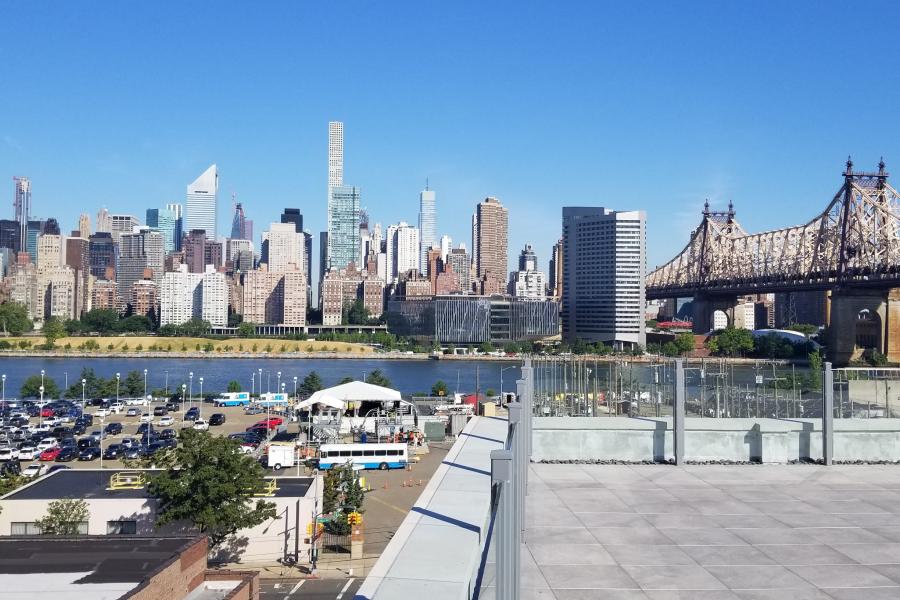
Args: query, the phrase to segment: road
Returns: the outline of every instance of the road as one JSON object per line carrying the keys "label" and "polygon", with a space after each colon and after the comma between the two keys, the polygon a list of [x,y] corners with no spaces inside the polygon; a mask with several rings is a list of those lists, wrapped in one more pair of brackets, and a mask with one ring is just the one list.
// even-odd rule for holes
{"label": "road", "polygon": [[351,600],[362,583],[362,579],[353,578],[345,579],[295,579],[261,580],[261,589],[260,594],[261,600]]}

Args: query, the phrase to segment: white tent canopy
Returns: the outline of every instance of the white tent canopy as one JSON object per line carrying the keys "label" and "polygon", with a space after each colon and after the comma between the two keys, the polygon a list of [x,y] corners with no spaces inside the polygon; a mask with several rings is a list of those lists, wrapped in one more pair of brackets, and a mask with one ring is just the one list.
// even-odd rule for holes
{"label": "white tent canopy", "polygon": [[402,400],[400,392],[392,389],[359,381],[354,381],[315,392],[311,397],[295,405],[295,410],[301,410],[319,404],[344,411],[350,402],[393,402]]}

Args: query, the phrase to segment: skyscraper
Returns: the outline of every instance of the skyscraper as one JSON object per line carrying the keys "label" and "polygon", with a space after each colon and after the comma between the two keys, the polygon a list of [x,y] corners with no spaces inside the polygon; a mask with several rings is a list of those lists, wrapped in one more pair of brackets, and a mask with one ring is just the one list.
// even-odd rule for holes
{"label": "skyscraper", "polygon": [[266,260],[269,272],[280,272],[296,270],[303,270],[305,266],[304,253],[304,237],[302,232],[298,232],[294,223],[272,223],[268,232],[264,232],[264,240],[266,248]]}
{"label": "skyscraper", "polygon": [[158,231],[162,234],[164,242],[164,249],[166,253],[174,251],[175,247],[177,220],[174,211],[166,208],[162,209],[147,209],[146,214],[146,225]]}
{"label": "skyscraper", "polygon": [[478,205],[473,218],[473,242],[475,267],[477,277],[492,279],[494,284],[504,288],[506,283],[508,260],[508,209],[503,206],[497,198],[489,197]]}
{"label": "skyscraper", "polygon": [[641,211],[616,211],[601,207],[563,207],[563,234],[562,329],[563,339],[570,343],[579,339],[591,342],[601,341],[621,350],[645,345],[646,338],[644,322],[645,287],[644,279],[646,250],[645,231],[645,213]]}
{"label": "skyscraper", "polygon": [[102,280],[106,279],[115,280],[116,267],[118,252],[118,246],[111,233],[99,231],[89,237],[89,254],[90,274],[98,280]]}
{"label": "skyscraper", "polygon": [[179,203],[168,203],[165,208],[173,213],[175,218],[174,241],[174,249],[179,252],[181,249],[182,238],[184,234],[183,219],[183,206]]}
{"label": "skyscraper", "polygon": [[426,189],[419,193],[419,199],[420,204],[419,211],[420,255],[419,263],[422,270],[424,270],[427,263],[427,253],[434,246],[439,246],[440,244],[436,234],[436,195],[434,191],[428,189],[428,186],[426,182]]}
{"label": "skyscraper", "polygon": [[215,240],[217,236],[217,204],[218,182],[217,166],[213,164],[193,182],[187,186],[186,209],[184,228],[189,231],[198,230],[203,230],[209,239]]}
{"label": "skyscraper", "polygon": [[112,232],[112,223],[111,216],[108,210],[104,207],[99,212],[98,210],[96,232]]}
{"label": "skyscraper", "polygon": [[164,256],[163,239],[161,233],[145,226],[132,233],[123,233],[120,238],[120,254],[117,266],[116,280],[119,285],[119,294],[124,303],[133,305],[132,287],[135,282],[145,278],[145,273],[148,269],[150,277],[157,285],[161,284],[164,271]]}
{"label": "skyscraper", "polygon": [[531,244],[527,244],[519,256],[519,271],[510,274],[509,294],[522,298],[536,298],[543,299],[546,295],[544,273],[537,268],[538,260]]}
{"label": "skyscraper", "polygon": [[329,197],[331,188],[343,186],[343,122],[329,122],[328,127],[329,138],[328,143],[328,179]]}
{"label": "skyscraper", "polygon": [[387,226],[387,257],[388,279],[387,283],[391,283],[411,270],[420,271],[419,255],[420,243],[420,233],[417,228],[401,221],[399,224]]}
{"label": "skyscraper", "polygon": [[549,266],[548,295],[559,301],[562,295],[562,289],[563,273],[562,269],[563,263],[563,259],[562,255],[563,249],[563,244],[561,239],[553,247]]}
{"label": "skyscraper", "polygon": [[14,202],[15,214],[15,218],[19,225],[19,236],[20,246],[15,250],[22,251],[25,249],[25,245],[28,235],[28,225],[31,215],[31,189],[30,180],[25,177],[14,177],[15,191]]}
{"label": "skyscraper", "polygon": [[297,233],[302,233],[303,229],[303,216],[298,208],[285,208],[280,217],[280,223],[284,224],[289,223],[293,224]]}
{"label": "skyscraper", "polygon": [[360,188],[352,186],[330,187],[330,199],[328,209],[328,228],[327,269],[344,269],[351,263],[355,263],[358,255],[359,241]]}
{"label": "skyscraper", "polygon": [[464,246],[460,244],[460,248],[451,249],[447,256],[446,261],[451,267],[458,279],[460,289],[465,293],[471,293],[472,289],[470,276],[471,270],[471,260]]}
{"label": "skyscraper", "polygon": [[86,213],[82,213],[79,218],[78,229],[80,237],[86,240],[88,239],[91,233],[90,228],[90,216]]}
{"label": "skyscraper", "polygon": [[231,235],[231,239],[245,240],[252,241],[252,235],[248,235],[247,224],[247,220],[241,203],[235,203],[235,210],[232,222]]}

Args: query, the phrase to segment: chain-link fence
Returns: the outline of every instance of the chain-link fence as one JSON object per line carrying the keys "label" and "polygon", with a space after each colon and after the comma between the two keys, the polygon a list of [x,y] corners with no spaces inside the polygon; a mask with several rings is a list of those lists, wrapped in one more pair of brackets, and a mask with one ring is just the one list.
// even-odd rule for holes
{"label": "chain-link fence", "polygon": [[833,370],[834,418],[849,419],[895,418],[900,416],[900,368],[842,368]]}

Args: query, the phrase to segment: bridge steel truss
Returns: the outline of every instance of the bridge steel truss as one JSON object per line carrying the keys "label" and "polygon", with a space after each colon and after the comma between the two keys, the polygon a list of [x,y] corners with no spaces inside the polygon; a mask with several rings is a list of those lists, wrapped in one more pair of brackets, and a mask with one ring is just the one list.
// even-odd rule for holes
{"label": "bridge steel truss", "polygon": [[692,232],[689,243],[677,256],[647,276],[646,293],[648,300],[710,294],[736,295],[807,290],[824,290],[845,287],[868,287],[881,288],[900,287],[900,195],[888,182],[884,162],[880,161],[878,171],[873,173],[853,172],[853,162],[848,159],[842,186],[823,212],[806,224],[749,235],[734,218],[735,214],[730,203],[728,212],[712,212],[706,203],[701,224]]}

